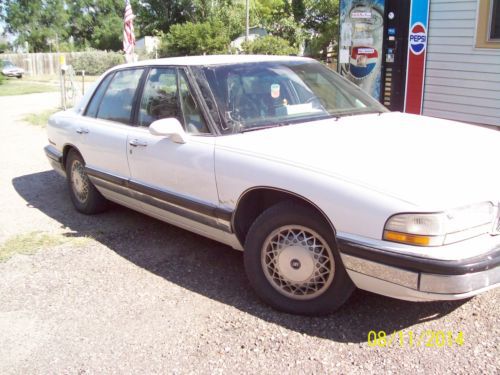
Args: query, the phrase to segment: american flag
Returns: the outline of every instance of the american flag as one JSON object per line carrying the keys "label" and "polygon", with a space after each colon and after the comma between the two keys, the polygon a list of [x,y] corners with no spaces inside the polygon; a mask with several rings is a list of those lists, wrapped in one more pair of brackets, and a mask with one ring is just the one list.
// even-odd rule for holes
{"label": "american flag", "polygon": [[135,40],[133,22],[134,16],[131,5],[129,0],[126,0],[126,4],[124,14],[124,18],[123,41],[123,47],[124,51],[128,56],[134,53]]}

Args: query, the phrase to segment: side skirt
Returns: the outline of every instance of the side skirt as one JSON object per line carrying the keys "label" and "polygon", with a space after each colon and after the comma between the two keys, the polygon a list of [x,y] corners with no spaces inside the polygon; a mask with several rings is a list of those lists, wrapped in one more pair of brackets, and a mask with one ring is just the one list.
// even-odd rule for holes
{"label": "side skirt", "polygon": [[[90,179],[103,196],[109,200],[168,223],[230,246],[235,249],[240,250],[244,250],[236,236],[232,231],[230,222],[219,217],[209,215],[205,214],[209,212],[214,212],[214,210],[205,209],[203,213],[198,212],[158,197],[162,192],[158,192],[157,196],[150,195],[129,187],[126,180],[119,181],[115,176],[113,181],[96,176],[96,174],[89,170],[88,173]],[[152,189],[147,187],[148,190]]]}

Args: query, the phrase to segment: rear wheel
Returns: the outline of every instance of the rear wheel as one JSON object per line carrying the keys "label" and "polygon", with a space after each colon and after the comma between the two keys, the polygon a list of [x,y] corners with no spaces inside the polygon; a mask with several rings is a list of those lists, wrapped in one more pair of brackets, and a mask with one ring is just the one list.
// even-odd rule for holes
{"label": "rear wheel", "polygon": [[85,214],[94,214],[104,211],[107,207],[107,200],[102,196],[89,179],[85,171],[85,164],[80,154],[75,150],[71,150],[68,154],[66,164],[66,172],[68,185],[71,199],[73,204],[78,211]]}
{"label": "rear wheel", "polygon": [[244,253],[245,269],[250,282],[258,295],[267,303],[277,309],[289,313],[309,315],[319,315],[333,312],[344,303],[354,290],[354,286],[346,273],[335,245],[334,235],[330,227],[318,213],[312,209],[302,205],[290,202],[282,202],[264,211],[256,220],[248,232]]}

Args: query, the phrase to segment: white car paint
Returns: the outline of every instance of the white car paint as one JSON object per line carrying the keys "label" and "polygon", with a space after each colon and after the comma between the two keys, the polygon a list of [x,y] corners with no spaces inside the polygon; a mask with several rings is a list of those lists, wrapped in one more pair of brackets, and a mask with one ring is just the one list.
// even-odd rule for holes
{"label": "white car paint", "polygon": [[[291,126],[280,127],[223,137],[217,140],[217,149],[293,166],[340,180],[398,199],[421,210],[431,212],[487,200],[496,201],[500,199],[500,174],[492,173],[500,146],[500,133],[486,129],[444,120],[400,113],[386,113],[355,116]],[[231,191],[221,193],[222,202],[235,195]],[[238,170],[231,170],[228,174],[234,176]]]}
{"label": "white car paint", "polygon": [[241,193],[256,185],[271,186],[293,192],[308,199],[324,209],[337,231],[360,235],[376,240],[381,239],[384,224],[388,217],[399,212],[438,212],[446,209],[489,200],[497,203],[500,199],[500,174],[491,173],[500,140],[500,134],[490,130],[442,120],[397,113],[388,113],[348,117],[311,123],[274,128],[217,138],[216,157],[216,172],[221,203],[233,209]]}
{"label": "white car paint", "polygon": [[[226,210],[235,210],[241,197],[249,190],[260,187],[282,190],[306,199],[320,209],[332,224],[338,237],[364,245],[421,258],[449,260],[465,259],[477,255],[500,244],[500,236],[486,235],[438,248],[403,245],[382,240],[384,225],[390,216],[403,212],[437,212],[490,200],[497,208],[500,201],[500,175],[496,170],[500,145],[500,132],[450,121],[398,113],[358,115],[219,136],[186,135],[186,143],[180,144],[165,137],[151,135],[149,130],[81,116],[91,95],[90,91],[75,108],[51,117],[48,129],[49,138],[61,154],[65,145],[73,145],[82,153],[88,166],[104,172]],[[243,246],[233,234],[193,222],[176,214],[167,213],[151,205],[121,197],[111,190],[97,187],[107,198],[242,250]],[[413,300],[451,299],[462,298],[475,293],[450,294],[446,297],[399,286],[347,269],[357,287],[398,298]],[[277,61],[283,57],[244,56],[230,57],[169,58],[168,65],[200,65],[239,62]],[[165,61],[155,60],[128,66],[161,66]],[[143,142],[148,147],[130,146],[132,140]],[[220,220],[222,227],[231,225]]]}
{"label": "white car paint", "polygon": [[[156,188],[163,189],[188,197],[194,200],[198,200],[215,205],[219,205],[219,201],[214,173],[214,148],[215,138],[211,137],[195,136],[188,137],[188,142],[181,144],[174,142],[167,138],[150,134],[147,128],[133,128],[128,131],[127,156],[132,180],[146,184]],[[145,143],[148,147],[130,145],[130,140],[136,140]]]}

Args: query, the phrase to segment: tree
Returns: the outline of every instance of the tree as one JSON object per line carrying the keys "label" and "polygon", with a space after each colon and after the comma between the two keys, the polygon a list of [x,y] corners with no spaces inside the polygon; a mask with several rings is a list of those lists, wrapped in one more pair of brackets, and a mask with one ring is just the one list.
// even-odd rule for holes
{"label": "tree", "polygon": [[[76,0],[68,3],[69,23],[70,32],[74,39],[76,45],[81,48],[90,47],[105,50],[112,50],[117,51],[122,49],[123,22],[124,4],[124,0]],[[132,1],[132,6],[134,10],[138,8],[138,4]]]}
{"label": "tree", "polygon": [[133,8],[137,16],[137,25],[142,35],[151,35],[156,34],[161,31],[167,33],[172,25],[185,22],[189,20],[193,20],[193,15],[195,8],[194,1],[190,0],[170,0],[166,1],[162,0],[146,0],[140,2],[140,6]]}
{"label": "tree", "polygon": [[338,21],[339,17],[339,0],[304,0],[306,10],[303,22],[305,28],[313,32],[314,36],[311,38],[310,45],[310,52],[311,56],[321,58],[326,60],[328,46],[335,43],[338,39],[339,29]]}
{"label": "tree", "polygon": [[[273,35],[287,40],[290,45],[298,48],[302,43],[304,39],[304,31],[302,27],[296,19],[294,14],[295,10],[293,3],[289,3],[288,0],[255,0],[251,13],[251,25],[258,25],[268,30]],[[301,13],[297,10],[297,18]]]}
{"label": "tree", "polygon": [[65,5],[63,0],[46,0],[42,1],[20,0],[5,0],[1,6],[0,18],[6,23],[6,28],[7,32],[18,35],[17,42],[18,45],[28,42],[30,46],[30,50],[37,52],[46,51],[50,49],[49,41],[53,40],[56,45],[59,40],[63,40],[68,36],[66,27],[68,20],[68,15],[65,9]]}
{"label": "tree", "polygon": [[[124,0],[0,0],[0,20],[5,22],[7,31],[18,36],[17,45],[29,42],[31,51],[66,50],[93,48],[119,51],[122,47]],[[137,38],[141,35],[171,35],[164,38],[164,51],[177,54],[193,54],[186,49],[189,45],[196,51],[203,53],[210,53],[227,50],[227,40],[233,40],[244,32],[245,22],[245,8],[243,0],[130,0],[136,17],[134,24]],[[338,0],[251,0],[250,5],[250,26],[259,26],[267,30],[273,35],[285,39],[294,49],[300,47],[307,35],[311,35],[312,55],[325,58],[328,46],[338,38]],[[175,32],[171,32],[174,25],[182,25],[187,23],[191,24],[179,28],[175,26]],[[172,35],[178,35],[183,42],[177,42]],[[208,44],[205,48],[200,41]],[[72,36],[72,43],[67,39]]]}
{"label": "tree", "polygon": [[218,4],[214,5],[210,12],[208,20],[214,21],[216,20],[222,22],[229,36],[230,40],[233,40],[242,34],[245,29],[245,9],[243,1],[236,3],[231,0],[219,0]]}
{"label": "tree", "polygon": [[[72,36],[76,46],[80,48],[91,47],[110,50],[121,50],[124,4],[124,0],[75,0],[70,2],[62,0],[5,0],[2,5],[0,16],[5,22],[7,31],[18,35],[17,43],[22,44],[27,40],[31,50],[36,52],[57,49],[59,44],[64,43],[68,46],[68,36]],[[138,0],[134,0],[131,4],[138,6]]]}
{"label": "tree", "polygon": [[251,41],[247,41],[243,42],[242,47],[243,51],[248,54],[254,54],[277,55],[289,55],[297,53],[297,48],[292,47],[287,40],[279,37],[268,35]]}
{"label": "tree", "polygon": [[195,23],[189,22],[173,25],[163,41],[162,46],[159,53],[164,56],[176,56],[195,55],[212,54],[227,53],[230,41],[227,30],[222,22],[218,21],[210,22]]}
{"label": "tree", "polygon": [[304,0],[292,0],[291,7],[292,5],[292,12],[295,22],[299,22],[304,19],[304,18],[306,14],[306,10],[304,2]]}

